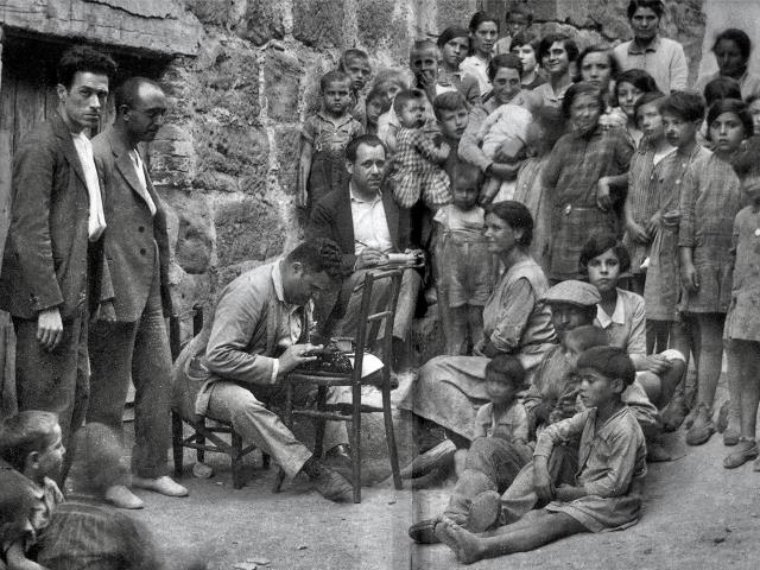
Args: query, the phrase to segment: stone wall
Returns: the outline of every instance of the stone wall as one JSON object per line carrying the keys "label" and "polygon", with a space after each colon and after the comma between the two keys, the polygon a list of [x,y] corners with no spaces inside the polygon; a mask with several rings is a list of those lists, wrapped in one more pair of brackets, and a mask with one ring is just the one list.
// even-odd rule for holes
{"label": "stone wall", "polygon": [[[302,223],[293,203],[299,143],[299,128],[308,112],[318,107],[318,79],[336,65],[341,50],[355,46],[368,51],[374,68],[405,65],[410,43],[416,38],[435,37],[439,30],[456,23],[465,25],[477,9],[487,9],[502,19],[509,3],[504,0],[185,0],[186,6],[203,25],[198,56],[175,58],[162,79],[174,102],[170,123],[152,146],[152,170],[158,187],[172,210],[177,262],[174,267],[175,303],[184,312],[196,304],[209,304],[217,291],[239,273],[289,249],[302,237]],[[630,38],[625,10],[628,0],[527,0],[541,32],[559,29],[575,34],[582,46],[598,42],[613,43]],[[662,31],[684,43],[694,77],[700,64],[704,29],[701,0],[670,0]]]}

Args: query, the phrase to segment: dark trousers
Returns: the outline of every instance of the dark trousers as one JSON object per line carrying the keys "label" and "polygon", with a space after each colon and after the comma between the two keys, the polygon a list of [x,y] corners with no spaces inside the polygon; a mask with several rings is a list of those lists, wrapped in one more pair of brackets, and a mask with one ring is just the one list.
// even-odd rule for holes
{"label": "dark trousers", "polygon": [[68,448],[71,436],[83,423],[87,407],[89,391],[89,372],[87,342],[87,314],[84,310],[73,319],[64,321],[62,339],[54,350],[48,351],[43,348],[37,339],[37,319],[22,319],[14,317],[13,322],[17,340],[16,355],[16,374],[18,411],[35,410],[49,411],[58,414],[64,446]]}
{"label": "dark trousers", "polygon": [[92,370],[90,404],[86,421],[102,423],[120,432],[122,427],[122,416],[129,386],[130,376],[135,387],[135,444],[132,454],[132,471],[140,477],[156,478],[167,474],[167,456],[170,438],[171,357],[158,287],[155,285],[140,320],[133,322],[120,322],[110,323],[99,321],[91,326],[89,341]]}

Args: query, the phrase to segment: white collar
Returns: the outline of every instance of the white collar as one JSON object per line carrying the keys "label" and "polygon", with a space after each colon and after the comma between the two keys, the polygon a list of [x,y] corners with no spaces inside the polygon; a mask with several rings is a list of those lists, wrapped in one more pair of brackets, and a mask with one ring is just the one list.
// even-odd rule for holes
{"label": "white collar", "polygon": [[597,305],[597,319],[602,329],[607,329],[612,324],[616,324],[621,325],[625,324],[625,311],[621,293],[619,290],[614,311],[611,316],[606,313],[600,304]]}

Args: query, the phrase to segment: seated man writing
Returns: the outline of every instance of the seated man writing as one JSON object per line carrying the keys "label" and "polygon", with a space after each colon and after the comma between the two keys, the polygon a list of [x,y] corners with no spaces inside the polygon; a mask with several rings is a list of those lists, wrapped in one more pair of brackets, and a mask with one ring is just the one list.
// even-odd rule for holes
{"label": "seated man writing", "polygon": [[[302,471],[313,481],[318,492],[332,501],[346,501],[352,498],[352,485],[336,472],[321,464],[308,448],[298,440],[269,407],[273,402],[284,401],[288,373],[300,365],[316,359],[309,352],[321,348],[305,341],[308,337],[310,300],[340,286],[344,274],[341,250],[330,239],[316,239],[300,245],[283,259],[261,266],[243,274],[226,286],[219,296],[207,344],[200,343],[186,369],[189,379],[203,382],[195,402],[195,412],[230,423],[246,442],[252,442],[279,464],[289,478]],[[342,424],[327,421],[323,445],[327,450],[348,444],[348,437]],[[309,396],[298,389],[294,393],[296,401]],[[328,403],[337,401],[336,393],[328,390]]]}
{"label": "seated man writing", "polygon": [[[340,247],[345,265],[353,267],[353,273],[344,283],[342,291],[333,307],[326,301],[321,308],[323,319],[319,330],[341,335],[352,335],[356,329],[361,306],[362,290],[366,271],[389,263],[389,254],[404,251],[409,245],[409,211],[398,208],[390,191],[383,191],[382,184],[387,166],[386,150],[380,139],[373,135],[363,135],[351,141],[346,148],[347,167],[350,175],[347,187],[335,189],[316,204],[312,212],[306,236],[310,240],[321,237],[333,239]],[[394,351],[397,361],[403,353],[404,342],[409,332],[421,280],[416,271],[406,270],[403,275],[393,328]],[[378,296],[385,295],[388,284],[378,289]]]}

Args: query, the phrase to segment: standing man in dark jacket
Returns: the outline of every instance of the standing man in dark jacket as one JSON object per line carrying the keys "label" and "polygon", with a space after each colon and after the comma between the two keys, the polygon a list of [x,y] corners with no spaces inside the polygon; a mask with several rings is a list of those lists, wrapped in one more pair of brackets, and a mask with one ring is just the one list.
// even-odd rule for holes
{"label": "standing man in dark jacket", "polygon": [[87,325],[90,312],[113,297],[100,239],[105,229],[101,195],[91,144],[84,131],[98,125],[109,88],[109,78],[116,72],[116,65],[111,58],[87,46],[75,46],[64,53],[58,65],[58,107],[52,117],[27,135],[15,153],[13,166],[11,220],[0,277],[0,308],[11,313],[17,338],[16,371],[19,410],[43,410],[58,413],[64,447],[84,419],[89,389],[87,341]]}
{"label": "standing man in dark jacket", "polygon": [[[167,455],[169,443],[171,357],[164,320],[172,312],[168,287],[169,249],[165,212],[138,149],[138,143],[152,141],[162,125],[166,111],[166,98],[160,86],[147,78],[133,77],[125,81],[115,92],[116,119],[112,126],[93,140],[95,159],[103,186],[108,230],[105,237],[105,248],[114,292],[113,319],[99,321],[91,327],[89,338],[92,370],[90,407],[87,416],[88,422],[99,422],[121,431],[123,410],[131,377],[135,387],[135,444],[132,454],[133,486],[147,489],[170,496],[186,496],[187,490],[167,476]],[[107,489],[106,498],[118,506],[126,508],[141,508],[143,502],[122,484]]]}

